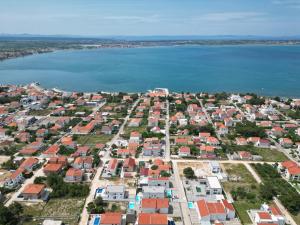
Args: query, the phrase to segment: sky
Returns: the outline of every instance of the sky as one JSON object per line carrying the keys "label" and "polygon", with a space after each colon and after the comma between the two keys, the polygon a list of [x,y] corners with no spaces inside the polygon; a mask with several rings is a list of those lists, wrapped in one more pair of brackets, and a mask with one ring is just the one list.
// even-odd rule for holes
{"label": "sky", "polygon": [[68,35],[99,36],[110,36],[114,35],[135,36],[174,35],[250,35],[273,36],[287,36],[300,35],[300,0],[23,0],[0,0],[0,33],[11,34],[17,34]]}

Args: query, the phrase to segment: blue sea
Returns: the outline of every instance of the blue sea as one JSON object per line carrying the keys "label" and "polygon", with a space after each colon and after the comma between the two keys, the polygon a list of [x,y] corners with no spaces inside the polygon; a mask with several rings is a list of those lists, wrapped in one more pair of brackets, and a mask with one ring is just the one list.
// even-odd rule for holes
{"label": "blue sea", "polygon": [[300,46],[277,46],[255,45],[237,45],[233,46],[183,46],[161,47],[129,48],[96,49],[92,50],[70,50],[30,56],[7,60],[0,63],[0,83],[23,84],[35,81],[40,83],[43,87],[51,88],[55,87],[66,90],[73,91],[144,91],[158,87],[165,87],[173,91],[179,91],[198,92],[202,91],[213,92],[225,91],[230,92],[253,92],[263,95],[296,97],[300,97]]}

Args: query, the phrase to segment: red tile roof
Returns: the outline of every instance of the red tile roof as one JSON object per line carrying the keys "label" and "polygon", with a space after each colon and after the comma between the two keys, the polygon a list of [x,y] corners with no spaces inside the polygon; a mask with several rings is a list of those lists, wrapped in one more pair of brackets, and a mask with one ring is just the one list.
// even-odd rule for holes
{"label": "red tile roof", "polygon": [[38,163],[38,159],[30,157],[30,158],[25,159],[20,166],[20,168],[32,167],[33,166]]}
{"label": "red tile roof", "polygon": [[258,215],[260,219],[265,220],[270,220],[271,219],[271,215],[267,212],[258,212]]}
{"label": "red tile roof", "polygon": [[142,208],[152,208],[156,209],[167,208],[169,207],[169,202],[167,198],[162,199],[158,199],[152,198],[154,199],[145,198],[143,199],[142,200],[142,204],[141,202]]}
{"label": "red tile roof", "polygon": [[43,168],[44,172],[59,172],[62,168],[62,164],[57,164],[49,163],[51,164],[47,164],[44,168],[44,170]]}
{"label": "red tile roof", "polygon": [[82,177],[83,176],[83,172],[79,169],[71,168],[66,172],[66,176],[75,177]]}
{"label": "red tile roof", "polygon": [[120,213],[103,213],[105,214],[101,214],[101,224],[121,224],[122,216],[122,214]]}
{"label": "red tile roof", "polygon": [[24,189],[22,192],[22,194],[38,194],[42,192],[45,189],[45,185],[43,184],[28,184]]}
{"label": "red tile roof", "polygon": [[138,217],[138,224],[141,225],[166,225],[168,224],[168,220],[166,215],[156,213],[150,214],[152,213],[140,213]]}

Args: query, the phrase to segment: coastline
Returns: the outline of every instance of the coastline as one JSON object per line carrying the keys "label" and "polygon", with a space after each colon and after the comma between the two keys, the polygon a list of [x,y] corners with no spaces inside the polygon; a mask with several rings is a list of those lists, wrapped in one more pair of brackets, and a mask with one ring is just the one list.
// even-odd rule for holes
{"label": "coastline", "polygon": [[[205,46],[215,47],[222,46],[228,46],[232,47],[237,46],[237,47],[244,46],[300,46],[300,40],[288,41],[266,41],[256,40],[252,41],[238,40],[222,41],[208,40],[200,41],[147,41],[121,42],[117,42],[113,44],[75,44],[75,46],[67,46],[64,48],[55,48],[48,47],[36,49],[28,50],[25,51],[16,49],[2,53],[0,47],[0,63],[7,60],[25,57],[35,55],[51,53],[59,51],[75,51],[73,50],[79,51],[97,49],[112,49],[145,48],[151,48],[170,47]],[[3,56],[3,54],[15,54],[13,55]]]}

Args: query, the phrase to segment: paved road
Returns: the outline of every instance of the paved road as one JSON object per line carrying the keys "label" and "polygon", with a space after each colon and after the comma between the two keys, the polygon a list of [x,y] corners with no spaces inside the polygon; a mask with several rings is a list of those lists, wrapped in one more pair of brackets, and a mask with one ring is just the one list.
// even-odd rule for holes
{"label": "paved road", "polygon": [[138,98],[134,103],[129,111],[127,116],[124,119],[124,121],[121,126],[117,134],[112,138],[110,142],[107,143],[108,147],[110,148],[114,143],[118,138],[119,140],[120,134],[122,134],[124,131],[125,125],[126,125],[130,117],[132,110],[136,107],[140,100],[140,98]]}
{"label": "paved road", "polygon": [[252,166],[251,168],[251,165],[247,163],[244,163],[245,166],[252,175],[256,181],[256,182],[260,184],[261,182],[262,184],[262,181],[258,174],[256,172],[253,168]]}
{"label": "paved road", "polygon": [[[82,212],[81,217],[79,224],[80,225],[87,225],[89,220],[89,215],[86,208],[88,204],[89,203],[93,201],[94,199],[95,192],[97,188],[103,186],[103,180],[99,179],[105,164],[111,157],[110,156],[110,151],[108,150],[102,159],[103,160],[102,165],[102,167],[98,167],[95,175],[92,181],[91,182],[90,188],[90,192],[87,198],[86,199],[84,207]],[[107,143],[108,147],[108,149],[110,149],[112,145],[120,136],[123,132],[126,125],[130,117],[130,115],[132,111],[136,106],[140,100],[140,98],[135,101],[124,120],[118,132],[112,139],[112,140]]]}
{"label": "paved road", "polygon": [[175,185],[177,188],[180,202],[180,206],[183,220],[184,225],[191,225],[190,213],[188,207],[188,205],[184,189],[179,173],[178,167],[177,165],[177,161],[173,161],[173,168],[175,180]]}
{"label": "paved road", "polygon": [[[203,104],[202,100],[197,97],[196,98],[200,104],[203,112],[204,112],[205,115],[207,120],[210,124],[212,124],[213,127],[216,131],[216,127],[211,119],[210,115],[208,114],[206,109],[204,105]],[[221,140],[221,136],[216,132],[215,132],[218,139]]]}
{"label": "paved road", "polygon": [[170,142],[169,127],[169,123],[170,125],[169,120],[170,116],[169,115],[169,102],[168,100],[166,101],[167,107],[166,121],[165,132],[165,138],[166,142],[165,149],[165,158],[168,162],[170,159]]}
{"label": "paved road", "polygon": [[101,174],[103,169],[106,162],[107,161],[103,161],[103,166],[98,168],[94,177],[91,183],[90,190],[90,192],[88,196],[85,201],[85,206],[84,204],[83,210],[81,215],[81,219],[79,225],[86,225],[88,224],[89,216],[87,209],[87,205],[94,200],[94,196],[97,188],[98,188],[101,186],[101,182],[99,178]]}

